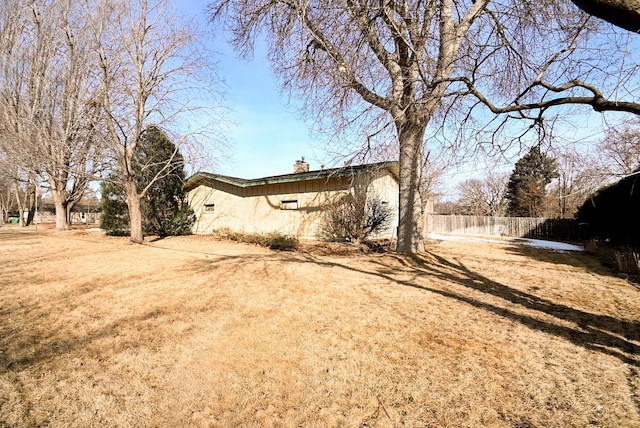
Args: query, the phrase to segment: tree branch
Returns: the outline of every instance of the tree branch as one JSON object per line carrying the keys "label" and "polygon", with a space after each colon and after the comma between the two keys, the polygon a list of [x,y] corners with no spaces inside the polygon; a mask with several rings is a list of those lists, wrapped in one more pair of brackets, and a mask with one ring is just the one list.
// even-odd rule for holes
{"label": "tree branch", "polygon": [[[501,107],[495,106],[485,95],[480,92],[468,78],[464,77],[450,79],[450,80],[464,83],[468,88],[470,93],[476,97],[494,113],[498,114],[546,108],[554,106],[575,104],[573,105],[583,104],[590,105],[594,110],[599,112],[612,111],[626,112],[640,115],[640,103],[607,100],[603,95],[601,91],[594,86],[578,80],[573,80],[561,86],[555,86],[542,81],[527,88],[527,91],[534,86],[541,86],[555,93],[560,93],[575,88],[581,88],[586,89],[593,93],[593,96],[570,96],[532,103],[518,104]],[[516,99],[522,98],[520,94]]]}

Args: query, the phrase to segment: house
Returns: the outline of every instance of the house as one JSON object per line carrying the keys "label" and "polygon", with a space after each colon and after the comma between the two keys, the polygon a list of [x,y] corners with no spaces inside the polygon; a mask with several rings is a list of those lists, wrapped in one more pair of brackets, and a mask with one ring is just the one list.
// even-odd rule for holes
{"label": "house", "polygon": [[[98,224],[100,221],[101,209],[99,200],[95,200],[86,201],[83,199],[76,204],[72,209],[70,215],[70,224]],[[47,204],[43,206],[43,217],[47,208],[50,214],[49,221],[55,224],[55,206],[52,204]],[[43,220],[43,224],[48,221]]]}
{"label": "house", "polygon": [[[82,200],[73,207],[70,214],[70,224],[99,224],[101,211],[99,201],[95,200],[88,201]],[[37,218],[37,224],[55,224],[56,218],[55,206],[50,200],[40,201],[38,207]],[[16,210],[15,212],[9,213],[9,221],[13,223],[17,223],[19,214]],[[35,223],[36,219],[34,217],[33,222]],[[25,213],[24,216],[29,215]]]}
{"label": "house", "polygon": [[384,204],[389,204],[394,216],[389,227],[374,238],[393,238],[396,230],[399,192],[398,181],[399,167],[398,162],[385,162],[339,168],[309,171],[309,164],[303,159],[294,164],[294,173],[255,179],[245,179],[203,172],[198,173],[189,178],[185,185],[189,202],[195,213],[196,219],[192,229],[195,234],[208,234],[217,230],[228,229],[239,232],[252,233],[278,232],[296,236],[302,239],[319,239],[322,235],[321,225],[323,217],[330,204],[349,192],[365,192],[366,196],[377,195]]}

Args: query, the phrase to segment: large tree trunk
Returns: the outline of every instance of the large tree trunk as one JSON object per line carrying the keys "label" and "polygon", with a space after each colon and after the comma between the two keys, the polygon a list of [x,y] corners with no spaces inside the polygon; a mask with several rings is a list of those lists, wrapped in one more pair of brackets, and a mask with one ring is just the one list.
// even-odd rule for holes
{"label": "large tree trunk", "polygon": [[397,125],[400,148],[399,167],[399,219],[397,253],[412,254],[424,251],[422,220],[422,208],[420,186],[423,167],[424,137],[426,126],[410,122]]}
{"label": "large tree trunk", "polygon": [[63,231],[69,229],[69,225],[67,221],[66,214],[66,208],[61,200],[54,197],[55,210],[56,218],[56,231]]}
{"label": "large tree trunk", "polygon": [[130,241],[137,243],[143,243],[142,222],[142,217],[140,203],[140,197],[137,191],[136,184],[133,177],[127,177],[125,180],[124,185],[130,220]]}
{"label": "large tree trunk", "polygon": [[51,192],[53,196],[54,200],[55,211],[56,217],[56,231],[63,231],[69,229],[69,223],[67,219],[66,212],[66,208],[65,199],[62,191],[57,190],[56,183],[51,180],[50,182],[51,186]]}
{"label": "large tree trunk", "polygon": [[76,205],[79,202],[75,200],[69,200],[71,201],[67,201],[66,206],[65,212],[67,224],[71,227],[72,221],[72,210]]}
{"label": "large tree trunk", "polygon": [[37,196],[36,194],[35,185],[32,189],[30,185],[27,189],[26,201],[28,210],[28,214],[25,226],[31,225],[34,220],[35,216],[35,200]]}
{"label": "large tree trunk", "polygon": [[19,185],[17,179],[14,183],[15,189],[15,196],[18,209],[19,224],[22,228],[23,227],[25,226],[24,221],[24,206],[23,202],[20,197],[20,190]]}

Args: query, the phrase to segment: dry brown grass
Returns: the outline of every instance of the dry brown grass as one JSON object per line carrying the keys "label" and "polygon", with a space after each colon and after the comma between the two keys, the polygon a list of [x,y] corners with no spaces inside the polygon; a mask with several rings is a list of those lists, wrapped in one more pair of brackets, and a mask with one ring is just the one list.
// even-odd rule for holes
{"label": "dry brown grass", "polygon": [[428,253],[415,258],[381,254],[339,256],[308,252],[286,253],[199,237],[168,238],[143,246],[129,244],[126,238],[108,238],[96,233],[35,233],[12,227],[2,227],[0,237],[0,427],[61,426],[139,427],[296,426],[523,427],[628,427],[640,425],[638,406],[640,331],[640,293],[623,280],[612,276],[586,254],[561,254],[494,243],[443,243],[430,245]]}

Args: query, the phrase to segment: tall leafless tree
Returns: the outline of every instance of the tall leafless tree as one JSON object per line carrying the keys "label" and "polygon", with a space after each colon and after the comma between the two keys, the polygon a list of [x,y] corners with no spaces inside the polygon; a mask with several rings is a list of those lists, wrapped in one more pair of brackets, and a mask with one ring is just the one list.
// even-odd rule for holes
{"label": "tall leafless tree", "polygon": [[[125,191],[130,216],[131,238],[132,242],[143,242],[140,201],[154,182],[170,172],[175,156],[187,140],[173,133],[171,137],[176,144],[174,155],[165,160],[162,167],[153,166],[157,172],[145,188],[139,189],[136,185],[134,161],[143,131],[150,125],[154,125],[169,133],[177,119],[188,121],[187,113],[193,112],[189,97],[196,91],[202,91],[194,76],[207,74],[206,61],[198,52],[195,28],[192,23],[181,19],[171,7],[169,0],[101,0],[90,2],[86,0],[86,13],[95,34],[93,46],[97,57],[100,75],[101,91],[100,106],[104,109],[105,139],[115,160],[122,182],[118,183]],[[201,83],[205,92],[212,90],[206,83]]]}
{"label": "tall leafless tree", "polygon": [[460,197],[458,201],[464,210],[461,214],[476,216],[483,216],[487,215],[488,209],[486,202],[487,196],[483,181],[479,179],[468,179],[458,184],[457,188],[460,193]]}
{"label": "tall leafless tree", "polygon": [[547,205],[545,217],[572,218],[578,209],[589,195],[604,183],[601,166],[595,165],[596,161],[588,154],[579,152],[574,148],[570,147],[561,151],[555,150],[552,155],[558,160],[558,170],[559,176],[550,186],[547,195]]}
{"label": "tall leafless tree", "polygon": [[47,183],[53,197],[56,211],[56,230],[69,228],[71,208],[80,200],[90,181],[100,168],[104,154],[94,135],[92,124],[100,110],[97,105],[95,80],[89,52],[89,33],[78,3],[70,0],[56,0],[48,1],[34,0],[29,2],[5,1],[1,17],[0,51],[2,55],[0,72],[3,84],[0,90],[0,133],[5,151],[16,165],[29,172],[30,177],[38,176]]}
{"label": "tall leafless tree", "polygon": [[507,173],[497,173],[491,172],[483,179],[469,179],[462,182],[458,185],[460,196],[458,202],[464,209],[464,214],[480,216],[504,216],[506,209],[506,201],[504,197],[509,176]]}
{"label": "tall leafless tree", "polygon": [[15,207],[14,182],[11,171],[12,167],[6,160],[1,150],[0,151],[0,226],[8,220],[9,212]]}
{"label": "tall leafless tree", "polygon": [[601,40],[593,38],[597,24],[567,1],[463,0],[345,0],[334,2],[315,0],[214,0],[210,5],[212,21],[224,23],[233,34],[232,42],[243,55],[251,51],[257,37],[266,36],[270,48],[269,56],[286,89],[297,91],[307,103],[302,107],[324,125],[331,121],[337,130],[353,123],[364,123],[362,139],[367,142],[392,130],[399,144],[400,188],[398,252],[411,253],[423,250],[420,187],[426,129],[434,117],[464,125],[483,106],[495,113],[505,114],[504,122],[514,117],[526,117],[528,110],[540,111],[531,118],[539,119],[546,108],[562,105],[587,104],[597,111],[611,110],[640,113],[640,107],[632,89],[637,82],[634,66],[626,67],[624,48],[617,50],[615,34],[611,35],[606,51],[600,46]]}
{"label": "tall leafless tree", "polygon": [[620,128],[614,128],[609,130],[603,140],[598,145],[598,149],[600,162],[600,166],[606,176],[611,177],[619,177],[630,174],[636,171],[640,168],[640,127],[637,120],[630,125],[628,124]]}

